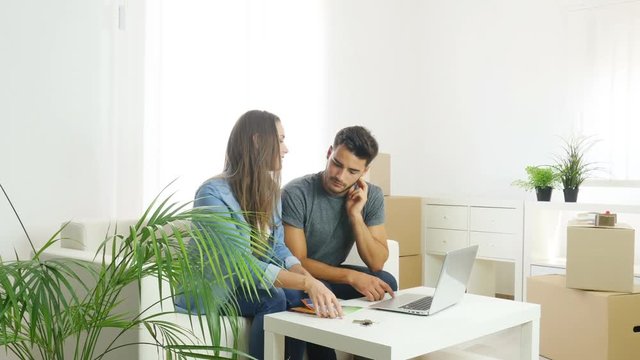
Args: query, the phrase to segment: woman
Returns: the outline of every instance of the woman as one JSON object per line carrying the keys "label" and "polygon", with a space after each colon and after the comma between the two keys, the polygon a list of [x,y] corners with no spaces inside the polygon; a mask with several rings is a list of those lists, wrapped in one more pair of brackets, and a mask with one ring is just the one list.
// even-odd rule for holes
{"label": "woman", "polygon": [[[202,184],[196,193],[194,206],[199,207],[205,206],[226,213],[230,212],[236,220],[249,224],[260,236],[261,240],[271,247],[271,257],[260,256],[258,250],[253,253],[257,259],[256,264],[266,272],[264,279],[269,288],[258,282],[258,299],[247,297],[244,291],[236,292],[240,312],[242,316],[253,317],[250,333],[249,352],[255,358],[262,359],[264,351],[263,319],[265,314],[286,310],[286,298],[282,288],[305,290],[316,306],[318,316],[335,318],[342,315],[342,309],[334,294],[321,282],[310,275],[284,244],[284,234],[281,220],[280,193],[280,178],[281,160],[288,150],[284,142],[284,130],[278,117],[265,111],[252,110],[241,116],[232,130],[228,141],[224,172]],[[288,341],[287,349],[292,359],[301,358],[304,347],[303,343],[298,341]]]}

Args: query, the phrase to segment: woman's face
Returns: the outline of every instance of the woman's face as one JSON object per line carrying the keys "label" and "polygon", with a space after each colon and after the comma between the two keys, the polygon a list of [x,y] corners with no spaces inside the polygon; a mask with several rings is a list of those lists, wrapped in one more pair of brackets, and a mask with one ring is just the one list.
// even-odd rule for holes
{"label": "woman's face", "polygon": [[284,158],[285,153],[288,153],[288,149],[285,143],[285,136],[284,129],[282,125],[281,121],[277,121],[276,124],[277,131],[279,143],[280,153],[281,158]]}

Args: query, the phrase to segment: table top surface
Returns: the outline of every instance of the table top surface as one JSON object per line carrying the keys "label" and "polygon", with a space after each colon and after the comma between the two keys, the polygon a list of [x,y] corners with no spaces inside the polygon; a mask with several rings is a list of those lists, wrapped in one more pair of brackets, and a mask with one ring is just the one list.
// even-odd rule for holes
{"label": "table top surface", "polygon": [[[421,316],[384,311],[367,308],[371,303],[361,299],[342,301],[343,305],[358,306],[363,308],[338,319],[319,318],[315,316],[291,312],[284,312],[267,315],[265,319],[265,330],[286,336],[290,336],[308,341],[323,342],[337,349],[346,351],[358,347],[371,354],[394,353],[394,357],[407,358],[438,350],[502,330],[527,323],[540,317],[540,305],[468,294],[465,295],[461,302],[451,307],[429,316]],[[433,294],[433,288],[418,287],[399,291],[398,294],[406,293]],[[352,321],[368,319],[374,323],[367,327]]]}

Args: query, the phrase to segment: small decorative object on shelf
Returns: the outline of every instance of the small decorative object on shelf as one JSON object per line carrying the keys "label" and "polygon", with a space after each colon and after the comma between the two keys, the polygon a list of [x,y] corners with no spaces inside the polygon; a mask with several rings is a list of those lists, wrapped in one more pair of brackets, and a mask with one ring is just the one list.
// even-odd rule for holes
{"label": "small decorative object on shelf", "polygon": [[525,170],[528,176],[527,180],[517,180],[512,183],[512,185],[521,187],[528,191],[535,189],[538,202],[539,201],[550,201],[553,188],[558,180],[558,176],[553,167],[549,166],[527,166]]}
{"label": "small decorative object on shelf", "polygon": [[588,162],[585,158],[585,154],[595,143],[588,137],[574,137],[576,138],[564,139],[563,154],[556,156],[556,164],[552,166],[558,172],[559,180],[563,186],[565,202],[576,202],[580,185],[587,179],[592,172],[596,169],[593,163]]}

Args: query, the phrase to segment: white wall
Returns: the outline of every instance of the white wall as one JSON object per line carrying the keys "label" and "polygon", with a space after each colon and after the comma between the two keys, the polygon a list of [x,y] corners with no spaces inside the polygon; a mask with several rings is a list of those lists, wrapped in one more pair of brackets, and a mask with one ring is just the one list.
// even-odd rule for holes
{"label": "white wall", "polygon": [[[142,156],[139,140],[142,127],[141,115],[129,110],[122,99],[133,96],[134,89],[124,94],[115,91],[116,85],[123,86],[117,73],[133,66],[117,63],[114,59],[118,51],[116,30],[117,10],[114,1],[67,0],[53,2],[24,0],[4,2],[0,17],[0,148],[0,180],[10,195],[32,239],[37,243],[47,240],[65,220],[84,218],[111,218],[134,215],[140,211],[141,172],[138,159]],[[14,258],[14,247],[21,257],[29,255],[29,248],[20,227],[3,197],[0,201],[0,255],[4,259]]]}
{"label": "white wall", "polygon": [[[214,8],[215,19],[197,11],[198,1],[162,1],[165,11],[183,11],[184,21],[173,26],[188,26],[194,36],[175,38],[153,53],[190,60],[185,71],[198,67],[206,70],[186,73],[168,87],[166,82],[157,83],[156,99],[163,101],[181,95],[195,107],[173,108],[159,119],[167,124],[158,131],[159,122],[143,122],[141,87],[143,82],[141,33],[144,25],[140,2],[127,2],[129,20],[124,31],[117,29],[117,0],[91,1],[70,0],[54,4],[32,0],[6,3],[0,17],[0,112],[0,180],[10,193],[33,237],[43,240],[63,220],[82,217],[135,217],[146,200],[174,177],[190,178],[179,187],[187,200],[199,182],[221,170],[224,144],[232,122],[247,108],[264,108],[282,116],[291,150],[285,161],[284,180],[323,168],[325,151],[337,129],[357,123],[369,127],[377,137],[384,152],[392,153],[392,194],[529,199],[534,196],[509,185],[513,180],[524,176],[524,165],[548,163],[558,149],[559,137],[570,133],[572,120],[567,108],[567,35],[566,2],[551,0],[464,0],[452,1],[420,0],[282,1],[201,2]],[[16,221],[0,200],[0,255],[9,256],[16,245],[23,254],[27,248]],[[239,43],[228,40],[232,31],[254,50],[235,48]],[[193,92],[192,83],[210,84],[210,91]],[[199,109],[216,108],[221,103],[227,107],[223,112],[204,113]],[[181,162],[196,153],[201,165]],[[221,79],[236,81],[236,89],[221,85]],[[207,123],[206,131],[188,131],[187,123],[193,130]],[[185,65],[165,61],[160,68]],[[216,143],[211,143],[211,132],[217,132]],[[146,109],[157,115],[158,107]]]}
{"label": "white wall", "polygon": [[423,137],[429,129],[429,124],[424,121],[424,85],[421,81],[422,53],[426,44],[423,39],[420,1],[392,2],[376,0],[372,1],[333,1],[329,3],[327,16],[330,20],[327,25],[328,65],[327,121],[332,134],[342,127],[359,124],[368,127],[378,140],[381,151],[391,153],[392,169],[392,194],[423,195],[421,187],[409,187],[405,181],[412,174],[420,174],[426,163],[411,164],[416,158],[413,153],[414,149],[420,148]]}
{"label": "white wall", "polygon": [[357,122],[368,126],[378,138],[382,151],[392,153],[392,194],[403,195],[520,198],[533,196],[509,185],[513,180],[524,176],[524,165],[549,163],[559,143],[559,136],[569,134],[571,119],[565,115],[566,80],[565,43],[565,13],[558,1],[512,1],[508,0],[474,1],[412,1],[392,2],[380,1],[332,1],[330,7],[331,31],[327,41],[330,47],[328,118],[333,129]]}
{"label": "white wall", "polygon": [[259,109],[273,112],[281,118],[290,152],[285,158],[282,176],[283,183],[302,174],[319,170],[326,149],[323,137],[325,122],[325,49],[323,28],[325,19],[320,1],[264,1],[260,0],[226,1],[188,0],[183,1],[159,0],[149,4],[149,33],[151,37],[149,46],[148,81],[151,90],[145,135],[145,197],[148,201],[159,188],[178,178],[178,198],[185,201],[192,200],[197,187],[205,180],[222,172],[227,139],[233,124],[246,110]]}

